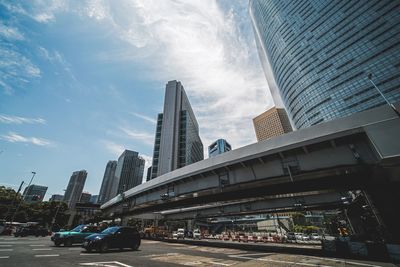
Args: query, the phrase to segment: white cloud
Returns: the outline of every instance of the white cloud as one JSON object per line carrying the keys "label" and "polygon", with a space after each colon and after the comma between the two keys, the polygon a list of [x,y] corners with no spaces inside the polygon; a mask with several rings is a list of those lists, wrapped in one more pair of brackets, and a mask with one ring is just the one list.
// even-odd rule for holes
{"label": "white cloud", "polygon": [[123,145],[115,143],[115,142],[107,140],[101,140],[101,144],[112,154],[116,157],[119,157],[126,148]]}
{"label": "white cloud", "polygon": [[46,120],[42,118],[29,118],[16,116],[0,114],[0,123],[13,124],[46,124]]}
{"label": "white cloud", "polygon": [[146,182],[148,168],[151,166],[152,166],[152,157],[151,157],[147,155],[140,154],[140,155],[145,161],[145,163],[144,170],[142,183],[145,182]]}
{"label": "white cloud", "polygon": [[59,65],[65,72],[69,74],[72,79],[76,81],[77,80],[74,74],[71,69],[71,65],[67,61],[63,55],[58,51],[56,50],[52,52],[47,50],[46,48],[39,46],[39,54],[45,59],[51,62],[51,63]]}
{"label": "white cloud", "polygon": [[[132,46],[132,50],[125,53],[114,49],[109,56],[100,55],[100,60],[124,61],[128,60],[147,62],[150,68],[151,77],[156,77],[160,82],[160,90],[166,81],[176,79],[181,81],[187,91],[195,113],[199,118],[199,122],[202,138],[205,146],[219,138],[226,138],[235,148],[256,141],[252,123],[252,118],[264,111],[268,107],[273,105],[265,78],[257,58],[256,49],[249,24],[248,17],[246,21],[247,32],[243,32],[242,28],[243,18],[232,10],[223,11],[216,0],[178,1],[139,0],[135,1],[121,1],[116,5],[112,5],[110,1],[97,1],[91,2],[90,9],[85,11],[87,16],[112,26],[115,34],[115,38],[119,38]],[[138,138],[139,134],[134,132],[131,137]],[[147,139],[153,141],[153,135]],[[248,16],[246,11],[242,15]]]}
{"label": "white cloud", "polygon": [[2,36],[7,39],[16,40],[24,40],[24,37],[22,33],[20,33],[18,29],[13,27],[7,26],[2,23],[0,23],[0,36]]}
{"label": "white cloud", "polygon": [[10,95],[14,92],[14,87],[22,86],[26,86],[32,79],[41,78],[41,73],[40,69],[29,60],[29,59],[19,52],[17,50],[14,45],[8,45],[5,43],[0,42],[0,88],[2,88],[4,93]]}
{"label": "white cloud", "polygon": [[128,138],[136,141],[140,141],[148,145],[153,145],[154,143],[154,134],[153,134],[146,132],[129,129],[125,127],[120,127],[120,129]]}
{"label": "white cloud", "polygon": [[0,138],[1,139],[8,142],[15,143],[27,143],[40,146],[52,146],[55,144],[51,141],[43,138],[31,137],[25,137],[19,134],[13,132],[9,132],[9,133],[5,135],[1,135]]}
{"label": "white cloud", "polygon": [[[236,7],[229,10],[222,9],[220,0],[194,0],[190,1],[178,0],[170,1],[148,0],[124,0],[118,1],[96,0],[77,3],[59,0],[46,3],[35,4],[30,12],[24,12],[38,21],[47,22],[55,20],[60,12],[67,11],[92,19],[98,23],[107,26],[109,38],[121,40],[132,48],[114,48],[99,55],[99,60],[105,61],[109,60],[122,62],[131,61],[142,64],[148,71],[148,79],[157,79],[160,85],[160,92],[168,80],[178,79],[183,83],[199,121],[201,136],[205,146],[219,138],[225,138],[236,148],[256,141],[251,119],[273,105],[266,81],[257,57],[257,52],[251,30],[247,8],[247,1],[231,1]],[[132,138],[152,143],[153,135],[147,136],[135,131],[128,133]],[[15,12],[24,13],[18,6],[13,6]]]}
{"label": "white cloud", "polygon": [[151,117],[141,114],[133,112],[131,114],[148,122],[155,125],[157,121],[157,120],[152,117]]}

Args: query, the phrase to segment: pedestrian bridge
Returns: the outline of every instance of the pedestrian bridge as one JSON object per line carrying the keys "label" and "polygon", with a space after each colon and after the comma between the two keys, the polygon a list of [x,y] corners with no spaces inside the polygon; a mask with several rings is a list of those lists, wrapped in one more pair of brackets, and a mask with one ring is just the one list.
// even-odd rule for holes
{"label": "pedestrian bridge", "polygon": [[383,106],[356,114],[351,116],[293,132],[253,144],[198,162],[163,175],[131,189],[117,196],[100,207],[107,215],[131,215],[203,205],[221,205],[221,202],[231,202],[269,196],[276,199],[284,198],[289,194],[314,191],[331,190],[338,192],[354,189],[374,189],[386,183],[399,183],[400,175],[400,117],[388,106]]}

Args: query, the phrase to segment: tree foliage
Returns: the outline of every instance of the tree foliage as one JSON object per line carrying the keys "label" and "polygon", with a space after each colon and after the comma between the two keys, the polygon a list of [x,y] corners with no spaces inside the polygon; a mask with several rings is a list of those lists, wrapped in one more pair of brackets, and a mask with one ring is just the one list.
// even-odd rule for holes
{"label": "tree foliage", "polygon": [[[57,201],[51,201],[53,202],[46,201],[34,203],[30,204],[22,200],[22,196],[13,189],[0,186],[0,219],[5,219],[10,221],[14,214],[14,221],[19,222],[38,222],[42,225],[49,227],[51,226],[54,218],[55,218],[55,223],[62,226],[68,223],[69,214],[67,214],[68,210],[66,203]],[[21,204],[17,212],[16,212],[18,204]]]}

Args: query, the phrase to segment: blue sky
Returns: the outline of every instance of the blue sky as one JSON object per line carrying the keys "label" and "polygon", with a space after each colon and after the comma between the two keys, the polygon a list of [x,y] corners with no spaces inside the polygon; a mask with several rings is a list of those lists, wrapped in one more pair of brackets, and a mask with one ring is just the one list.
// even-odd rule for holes
{"label": "blue sky", "polygon": [[37,172],[34,183],[49,186],[48,195],[63,192],[73,171],[85,169],[89,172],[84,190],[94,194],[98,193],[107,160],[118,158],[123,149],[136,150],[150,163],[152,153],[156,115],[162,111],[165,84],[169,80],[180,80],[185,87],[200,126],[200,135],[205,147],[217,138],[225,138],[236,148],[256,141],[251,119],[272,105],[267,84],[259,62],[247,8],[248,0],[197,0],[77,1],[14,1],[0,0],[0,185],[15,187],[23,180],[28,181],[33,170]]}

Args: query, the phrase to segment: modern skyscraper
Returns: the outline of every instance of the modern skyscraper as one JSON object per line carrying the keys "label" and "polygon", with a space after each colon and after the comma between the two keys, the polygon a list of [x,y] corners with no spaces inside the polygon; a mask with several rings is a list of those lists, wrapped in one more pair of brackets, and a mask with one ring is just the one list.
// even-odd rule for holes
{"label": "modern skyscraper", "polygon": [[99,204],[102,204],[106,202],[114,196],[111,196],[111,191],[113,182],[115,179],[115,172],[117,165],[117,161],[109,161],[106,166],[99,194],[98,201]]}
{"label": "modern skyscraper", "polygon": [[121,155],[118,160],[117,167],[115,171],[115,178],[112,182],[112,185],[110,198],[116,197],[116,195],[126,191],[142,183],[143,176],[144,170],[145,160],[139,156],[138,152],[127,150],[125,150]]}
{"label": "modern skyscraper", "polygon": [[90,203],[97,204],[98,202],[99,195],[92,195],[90,199]]}
{"label": "modern skyscraper", "polygon": [[253,122],[254,128],[256,133],[257,141],[260,141],[268,139],[272,137],[278,136],[288,132],[291,132],[292,130],[289,119],[285,110],[274,107],[253,118]]}
{"label": "modern skyscraper", "polygon": [[64,200],[68,205],[69,209],[74,209],[76,204],[79,200],[81,196],[85,183],[87,175],[87,174],[86,170],[83,170],[79,171],[74,171],[70,179],[64,196]]}
{"label": "modern skyscraper", "polygon": [[231,145],[224,139],[219,139],[214,142],[208,147],[208,153],[209,157],[213,157],[219,154],[221,154],[232,150]]}
{"label": "modern skyscraper", "polygon": [[152,166],[148,167],[147,171],[146,180],[147,181],[149,181],[151,178]]}
{"label": "modern skyscraper", "polygon": [[400,100],[400,21],[398,0],[374,0],[364,1],[342,0],[250,0],[249,7],[260,57],[266,76],[272,72],[287,111],[297,128],[303,128],[385,104],[384,99],[369,80],[367,75],[372,74],[372,80],[378,86],[389,101],[394,102]]}
{"label": "modern skyscraper", "polygon": [[59,194],[54,194],[50,197],[49,201],[63,201],[64,196]]}
{"label": "modern skyscraper", "polygon": [[90,203],[91,196],[93,196],[88,192],[82,192],[81,196],[79,200],[80,203]]}
{"label": "modern skyscraper", "polygon": [[25,201],[29,202],[30,203],[38,202],[42,202],[47,191],[48,187],[44,186],[36,185],[33,184],[25,188],[23,194]]}
{"label": "modern skyscraper", "polygon": [[151,179],[166,173],[204,159],[203,149],[203,145],[199,136],[199,127],[196,119],[184,89],[181,82],[174,80],[167,83],[166,88],[163,113],[158,114],[154,150],[153,157],[152,172]]}

